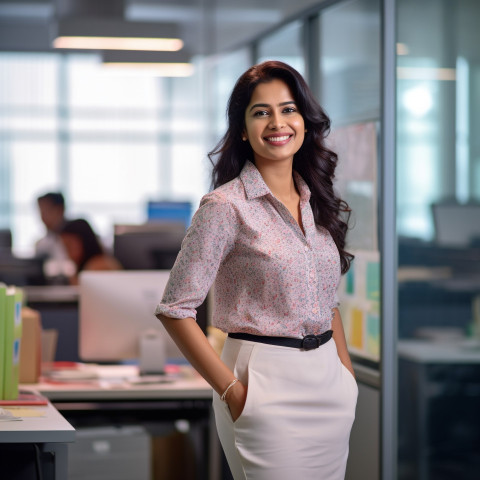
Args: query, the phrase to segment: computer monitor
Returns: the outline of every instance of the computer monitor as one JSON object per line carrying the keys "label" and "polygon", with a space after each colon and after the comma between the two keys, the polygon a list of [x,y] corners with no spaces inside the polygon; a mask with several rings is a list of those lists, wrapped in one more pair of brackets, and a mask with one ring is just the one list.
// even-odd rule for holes
{"label": "computer monitor", "polygon": [[435,229],[435,240],[438,245],[448,247],[467,247],[480,240],[480,203],[472,203],[462,204],[451,202],[432,204],[432,210]]}
{"label": "computer monitor", "polygon": [[148,330],[152,330],[163,339],[166,349],[166,358],[180,360],[184,358],[180,351],[165,330],[161,322],[154,315],[155,308],[161,299],[169,276],[169,270],[158,271],[84,271],[79,276],[79,356],[83,361],[109,363],[119,363],[127,361],[138,360],[140,356],[140,341]]}
{"label": "computer monitor", "polygon": [[149,201],[147,204],[147,217],[149,221],[158,221],[179,222],[183,223],[187,229],[190,224],[192,213],[192,206],[191,202],[185,201],[159,201]]}
{"label": "computer monitor", "polygon": [[0,256],[5,255],[11,255],[12,249],[12,235],[10,230],[8,229],[0,229]]}
{"label": "computer monitor", "polygon": [[18,286],[38,286],[47,284],[47,280],[44,271],[44,259],[35,257],[31,258],[21,258],[6,254],[4,255],[0,255],[0,282]]}
{"label": "computer monitor", "polygon": [[149,222],[142,224],[118,225],[114,226],[113,254],[120,262],[125,269],[130,270],[156,270],[171,269],[181,248],[181,244],[186,232],[186,228],[183,222],[166,222]]}

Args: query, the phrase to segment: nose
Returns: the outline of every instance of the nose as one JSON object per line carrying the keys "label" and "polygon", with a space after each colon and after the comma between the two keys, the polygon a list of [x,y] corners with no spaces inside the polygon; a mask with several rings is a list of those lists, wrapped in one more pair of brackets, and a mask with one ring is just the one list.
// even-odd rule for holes
{"label": "nose", "polygon": [[270,118],[269,128],[273,130],[278,130],[285,126],[285,123],[280,114],[276,113],[272,113],[271,117]]}

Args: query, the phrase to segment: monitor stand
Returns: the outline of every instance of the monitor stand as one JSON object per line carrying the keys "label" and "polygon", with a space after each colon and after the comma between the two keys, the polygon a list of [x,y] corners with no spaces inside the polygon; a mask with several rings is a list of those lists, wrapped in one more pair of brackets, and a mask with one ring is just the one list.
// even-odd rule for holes
{"label": "monitor stand", "polygon": [[139,358],[139,371],[140,375],[156,375],[165,373],[166,353],[166,347],[164,334],[161,330],[155,329],[150,329],[145,331],[140,335],[139,342],[139,349],[140,353]]}

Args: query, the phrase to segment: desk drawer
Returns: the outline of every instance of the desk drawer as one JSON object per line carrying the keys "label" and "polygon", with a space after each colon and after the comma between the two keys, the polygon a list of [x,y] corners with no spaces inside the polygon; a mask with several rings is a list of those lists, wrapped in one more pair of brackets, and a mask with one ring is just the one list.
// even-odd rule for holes
{"label": "desk drawer", "polygon": [[150,436],[142,426],[109,427],[79,428],[76,432],[76,443],[69,445],[69,458],[68,462],[69,480],[151,480],[151,457]]}

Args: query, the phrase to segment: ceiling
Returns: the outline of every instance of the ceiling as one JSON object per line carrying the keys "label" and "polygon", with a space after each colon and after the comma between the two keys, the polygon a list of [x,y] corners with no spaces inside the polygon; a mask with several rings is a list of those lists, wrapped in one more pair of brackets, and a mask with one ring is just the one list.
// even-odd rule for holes
{"label": "ceiling", "polygon": [[102,19],[113,22],[120,20],[130,22],[167,22],[177,24],[186,49],[193,55],[218,53],[240,45],[299,13],[304,11],[321,2],[321,0],[278,0],[274,2],[267,0],[83,0],[0,0],[0,51],[52,51],[53,32],[59,19],[66,18]]}

